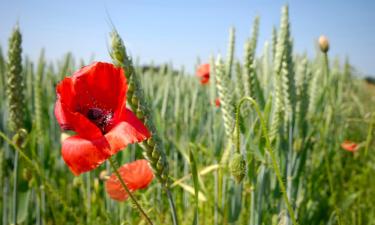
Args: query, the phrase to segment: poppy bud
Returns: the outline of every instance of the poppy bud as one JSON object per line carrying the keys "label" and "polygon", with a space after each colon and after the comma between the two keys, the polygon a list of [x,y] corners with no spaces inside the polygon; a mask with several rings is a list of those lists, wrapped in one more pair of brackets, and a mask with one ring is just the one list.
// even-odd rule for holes
{"label": "poppy bud", "polygon": [[240,183],[242,181],[246,174],[246,162],[241,153],[234,153],[234,154],[231,161],[229,165],[230,172],[237,182],[238,183]]}
{"label": "poppy bud", "polygon": [[319,37],[319,46],[321,50],[323,53],[327,53],[329,49],[329,41],[327,37],[323,35]]}

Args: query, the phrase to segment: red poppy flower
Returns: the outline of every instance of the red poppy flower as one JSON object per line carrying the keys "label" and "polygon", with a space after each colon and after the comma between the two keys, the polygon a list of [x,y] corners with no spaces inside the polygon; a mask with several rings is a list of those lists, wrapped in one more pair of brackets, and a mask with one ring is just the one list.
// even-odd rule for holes
{"label": "red poppy flower", "polygon": [[[139,189],[143,189],[147,187],[151,182],[154,176],[153,173],[146,160],[137,160],[133,162],[126,164],[119,168],[119,173],[121,177],[124,181],[130,191],[133,192]],[[123,201],[128,198],[128,194],[123,188],[119,180],[116,175],[117,174],[112,174],[105,184],[107,192],[112,199],[119,201]]]}
{"label": "red poppy flower", "polygon": [[345,140],[341,145],[341,146],[344,150],[352,152],[356,152],[357,151],[359,147],[357,143],[351,141]]}
{"label": "red poppy flower", "polygon": [[131,143],[140,142],[150,137],[150,133],[144,125],[131,111],[126,108],[126,101],[127,85],[123,70],[108,63],[97,62],[83,68],[61,81],[57,86],[57,98],[55,106],[55,115],[59,124],[62,129],[75,131],[76,135],[69,137],[62,142],[62,155],[64,160],[72,172],[76,175],[94,169],[111,156]]}
{"label": "red poppy flower", "polygon": [[216,107],[220,107],[221,103],[219,98],[216,98],[215,101],[215,105]]}
{"label": "red poppy flower", "polygon": [[210,68],[209,64],[203,64],[200,66],[199,67],[197,71],[197,75],[200,79],[201,84],[208,84],[210,77]]}

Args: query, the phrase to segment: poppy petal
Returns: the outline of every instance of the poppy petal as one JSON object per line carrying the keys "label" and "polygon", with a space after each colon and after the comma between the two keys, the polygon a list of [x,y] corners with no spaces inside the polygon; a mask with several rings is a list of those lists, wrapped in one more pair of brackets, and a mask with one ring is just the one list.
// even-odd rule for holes
{"label": "poppy petal", "polygon": [[220,107],[221,103],[219,98],[216,98],[215,101],[215,105],[216,107]]}
{"label": "poppy petal", "polygon": [[80,136],[84,138],[91,139],[95,139],[99,138],[103,136],[99,128],[83,115],[77,112],[71,112],[67,106],[59,100],[61,99],[59,98],[58,98],[55,105],[55,115],[61,128],[65,130],[72,130],[76,132]]}
{"label": "poppy petal", "polygon": [[70,108],[69,109],[73,112],[76,105],[76,99],[75,97],[76,95],[74,87],[73,79],[70,77],[66,77],[57,85],[56,90],[58,96],[58,100],[64,102],[65,106]]}
{"label": "poppy petal", "polygon": [[[146,160],[142,159],[143,160],[137,160],[133,162],[125,164],[119,168],[118,172],[131,192],[135,191],[139,189],[143,189],[147,187],[151,182],[154,176],[153,173]],[[123,188],[118,178],[117,178],[116,174],[112,174],[105,184],[107,192],[112,199],[119,201],[123,201],[127,199],[128,195],[126,191]]]}
{"label": "poppy petal", "polygon": [[148,130],[142,122],[135,116],[133,112],[125,108],[120,119],[123,121],[117,123],[117,125],[110,130],[105,136],[107,140],[111,147],[111,153],[113,154],[117,152],[129,144],[131,144],[144,141],[151,136],[150,132]]}
{"label": "poppy petal", "polygon": [[66,117],[62,108],[60,99],[58,98],[56,102],[54,110],[55,116],[61,128],[61,129],[66,130],[73,130],[73,126],[70,123]]}
{"label": "poppy petal", "polygon": [[202,76],[200,81],[202,85],[203,84],[204,85],[209,83],[209,76]]}
{"label": "poppy petal", "polygon": [[197,70],[197,71],[196,75],[201,78],[200,79],[201,84],[208,84],[210,77],[210,65],[208,64],[202,64]]}
{"label": "poppy petal", "polygon": [[66,163],[74,174],[78,175],[84,172],[94,169],[111,156],[127,146],[129,144],[143,141],[150,137],[150,133],[140,120],[129,110],[125,108],[124,113],[124,121],[119,123],[106,134],[97,138],[86,139],[78,135],[70,137],[64,140],[62,146],[62,155]]}
{"label": "poppy petal", "polygon": [[197,76],[200,77],[207,76],[207,74],[209,78],[210,68],[210,66],[207,62],[206,64],[202,64],[198,69],[197,72]]}
{"label": "poppy petal", "polygon": [[[84,67],[73,75],[74,88],[77,94],[78,103],[83,111],[89,107],[94,107],[114,111],[119,108],[121,109],[126,100],[127,84],[123,69],[115,67],[113,64],[100,62],[96,62],[88,66]],[[87,105],[89,102],[91,105]]]}
{"label": "poppy petal", "polygon": [[111,156],[110,145],[104,137],[94,140],[85,139],[77,135],[68,138],[63,141],[62,146],[62,156],[65,162],[73,173],[76,175],[89,171],[97,167],[107,159]]}
{"label": "poppy petal", "polygon": [[347,140],[345,141],[341,144],[341,146],[344,150],[352,152],[356,152],[357,151],[359,146],[358,145],[357,143],[350,141]]}

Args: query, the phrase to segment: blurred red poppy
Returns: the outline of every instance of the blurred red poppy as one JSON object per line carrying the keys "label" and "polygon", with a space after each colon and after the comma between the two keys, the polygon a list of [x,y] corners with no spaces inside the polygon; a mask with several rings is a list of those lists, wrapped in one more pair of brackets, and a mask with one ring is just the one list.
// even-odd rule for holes
{"label": "blurred red poppy", "polygon": [[357,151],[359,147],[357,143],[351,141],[345,140],[341,145],[341,146],[344,150],[352,152],[356,152]]}
{"label": "blurred red poppy", "polygon": [[220,107],[221,103],[219,98],[216,98],[215,101],[215,105],[216,107]]}
{"label": "blurred red poppy", "polygon": [[[152,181],[154,176],[152,171],[146,160],[142,159],[143,160],[137,160],[133,162],[126,164],[119,168],[119,173],[121,177],[124,181],[130,191],[133,192],[137,190],[146,188]],[[105,184],[107,192],[112,199],[119,201],[123,201],[128,198],[128,194],[123,188],[119,180],[116,175],[117,174],[112,174],[106,182]]]}
{"label": "blurred red poppy", "polygon": [[62,141],[62,154],[63,158],[70,169],[75,175],[94,169],[111,156],[131,143],[140,142],[150,137],[150,133],[144,125],[131,111],[126,108],[126,101],[127,85],[123,70],[108,63],[96,62],[77,71],[71,77],[67,77],[58,84],[56,89],[57,93],[57,98],[55,106],[55,115],[60,126],[64,130],[72,130],[77,134]]}
{"label": "blurred red poppy", "polygon": [[204,84],[208,84],[210,77],[210,68],[209,64],[202,64],[198,69],[196,75],[197,73],[197,75],[200,79],[201,84],[206,85]]}

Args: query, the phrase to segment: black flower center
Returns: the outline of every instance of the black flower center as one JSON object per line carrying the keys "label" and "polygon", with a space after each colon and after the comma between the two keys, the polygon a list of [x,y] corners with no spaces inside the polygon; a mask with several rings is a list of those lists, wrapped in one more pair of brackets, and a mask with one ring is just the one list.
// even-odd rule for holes
{"label": "black flower center", "polygon": [[106,128],[111,122],[113,115],[114,114],[110,111],[106,111],[99,108],[90,108],[87,113],[87,118],[97,126],[103,132],[101,133],[105,133]]}

